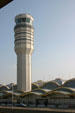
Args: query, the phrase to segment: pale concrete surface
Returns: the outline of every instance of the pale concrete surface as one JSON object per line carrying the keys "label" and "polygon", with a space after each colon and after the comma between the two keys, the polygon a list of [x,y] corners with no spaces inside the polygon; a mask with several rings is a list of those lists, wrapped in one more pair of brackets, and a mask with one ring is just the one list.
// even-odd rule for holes
{"label": "pale concrete surface", "polygon": [[16,15],[15,20],[16,24],[14,28],[15,34],[15,51],[17,55],[17,86],[18,90],[29,91],[31,91],[31,58],[32,54],[34,47],[33,49],[33,44],[34,38],[33,40],[34,30],[32,22],[33,24],[33,17],[31,15],[27,14],[21,14],[17,16]]}

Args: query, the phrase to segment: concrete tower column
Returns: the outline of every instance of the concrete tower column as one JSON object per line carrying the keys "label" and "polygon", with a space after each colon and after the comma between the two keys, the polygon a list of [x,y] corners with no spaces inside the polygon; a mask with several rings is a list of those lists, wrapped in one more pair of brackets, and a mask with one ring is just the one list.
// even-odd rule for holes
{"label": "concrete tower column", "polygon": [[14,28],[15,34],[15,51],[17,55],[17,86],[18,90],[29,91],[31,91],[31,58],[33,50],[33,41],[34,41],[33,37],[34,33],[33,24],[33,17],[31,15],[27,14],[19,14],[21,15],[17,15],[15,18],[15,20],[16,24]]}

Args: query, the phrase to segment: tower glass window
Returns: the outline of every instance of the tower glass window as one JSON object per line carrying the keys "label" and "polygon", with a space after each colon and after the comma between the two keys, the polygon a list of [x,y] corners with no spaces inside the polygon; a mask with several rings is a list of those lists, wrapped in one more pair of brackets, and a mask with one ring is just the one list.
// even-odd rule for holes
{"label": "tower glass window", "polygon": [[26,18],[26,22],[30,23],[30,18]]}
{"label": "tower glass window", "polygon": [[22,22],[25,22],[30,23],[30,18],[20,18],[16,20],[16,24],[18,24]]}
{"label": "tower glass window", "polygon": [[21,19],[17,19],[16,21],[16,25],[17,24],[21,23]]}
{"label": "tower glass window", "polygon": [[22,22],[25,22],[26,20],[26,18],[22,18]]}

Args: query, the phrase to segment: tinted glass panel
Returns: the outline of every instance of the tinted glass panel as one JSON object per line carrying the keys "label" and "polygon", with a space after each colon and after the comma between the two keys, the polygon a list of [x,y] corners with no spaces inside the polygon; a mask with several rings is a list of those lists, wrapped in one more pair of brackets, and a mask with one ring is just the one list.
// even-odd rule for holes
{"label": "tinted glass panel", "polygon": [[26,22],[30,23],[30,18],[20,18],[16,20],[16,24],[23,22]]}
{"label": "tinted glass panel", "polygon": [[21,19],[17,19],[16,22],[16,24],[21,23]]}
{"label": "tinted glass panel", "polygon": [[30,18],[26,18],[26,22],[30,23]]}
{"label": "tinted glass panel", "polygon": [[22,22],[25,22],[26,20],[26,18],[22,18]]}

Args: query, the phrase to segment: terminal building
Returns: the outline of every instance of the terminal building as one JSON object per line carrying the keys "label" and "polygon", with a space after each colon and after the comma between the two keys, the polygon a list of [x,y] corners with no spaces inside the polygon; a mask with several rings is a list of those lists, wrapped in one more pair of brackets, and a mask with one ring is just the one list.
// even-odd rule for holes
{"label": "terminal building", "polygon": [[[42,81],[38,81],[34,83],[32,83],[32,90],[27,92],[19,90],[17,90],[16,84],[12,84],[12,85],[10,84],[6,86],[4,85],[0,85],[0,104],[4,103],[7,104],[11,104],[12,102],[15,103],[23,103],[28,106],[32,106],[36,107],[34,106],[38,107],[36,106],[41,107],[39,106],[44,107],[49,107],[64,108],[74,108],[75,106],[75,79],[71,79],[71,80],[66,81],[62,84],[58,84],[60,83],[56,81],[56,80],[44,82]],[[62,81],[61,79],[60,81]],[[13,100],[12,98],[13,96]]]}

